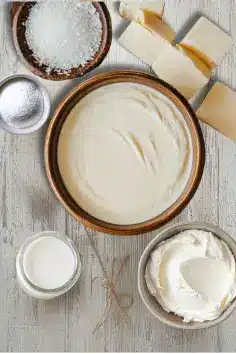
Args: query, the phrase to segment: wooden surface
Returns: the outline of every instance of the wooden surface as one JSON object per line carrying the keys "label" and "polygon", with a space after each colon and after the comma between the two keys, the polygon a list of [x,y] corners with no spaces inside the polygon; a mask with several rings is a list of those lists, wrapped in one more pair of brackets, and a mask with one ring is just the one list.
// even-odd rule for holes
{"label": "wooden surface", "polygon": [[[129,312],[132,322],[131,328],[127,328],[121,321],[116,311],[112,311],[111,315],[104,327],[94,334],[92,332],[100,316],[105,303],[105,290],[100,283],[101,271],[82,226],[69,216],[56,200],[48,185],[43,165],[43,147],[45,128],[38,133],[28,136],[16,136],[0,131],[0,202],[1,206],[0,221],[1,232],[0,245],[1,254],[0,263],[0,351],[139,351],[162,351],[167,352],[192,351],[236,351],[236,312],[224,323],[215,328],[196,331],[184,331],[167,327],[151,316],[141,301],[137,289],[137,267],[140,256],[144,248],[154,235],[149,234],[137,237],[116,237],[92,232],[108,269],[114,257],[121,260],[130,253],[130,260],[118,285],[119,291],[133,293],[134,303]],[[15,269],[15,256],[24,239],[37,231],[50,229],[63,232],[70,236],[78,245],[82,259],[83,272],[79,283],[67,294],[49,302],[37,301],[24,294],[17,284]],[[206,166],[202,182],[192,202],[174,222],[182,220],[191,221],[197,220],[211,222],[219,226],[236,238],[236,145],[209,127],[203,126],[204,136],[206,143]],[[165,14],[167,21],[180,33],[179,38],[200,14],[206,15],[232,34],[236,41],[236,2],[232,0],[167,0]],[[20,63],[14,52],[10,30],[10,20],[8,14],[8,5],[2,1],[0,7],[0,79],[15,73],[29,73]],[[149,68],[118,45],[114,38],[110,53],[102,66],[92,73],[121,68],[134,68],[149,72]],[[235,46],[213,76],[219,78],[236,90],[236,48]],[[50,92],[54,109],[63,96],[80,80],[64,82],[44,82]],[[113,3],[109,6],[114,13],[112,18],[115,38],[127,24],[121,21],[116,13],[117,4]]]}

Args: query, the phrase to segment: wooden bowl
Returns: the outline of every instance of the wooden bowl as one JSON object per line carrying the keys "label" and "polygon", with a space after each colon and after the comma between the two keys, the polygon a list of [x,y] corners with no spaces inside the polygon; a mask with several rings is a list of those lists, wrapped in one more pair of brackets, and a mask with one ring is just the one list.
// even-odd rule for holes
{"label": "wooden bowl", "polygon": [[[115,72],[105,73],[97,75],[74,88],[61,103],[57,109],[51,121],[46,135],[45,146],[45,162],[47,175],[52,188],[58,199],[71,215],[88,227],[107,233],[121,235],[130,235],[139,234],[151,231],[158,228],[171,220],[184,209],[193,196],[200,182],[204,168],[205,154],[204,143],[200,126],[194,112],[187,101],[180,93],[163,81],[147,74],[133,71],[117,71]],[[81,208],[71,197],[64,184],[60,174],[57,159],[57,151],[58,139],[63,125],[67,117],[73,108],[85,95],[102,86],[120,82],[130,82],[145,85],[158,91],[168,97],[181,112],[189,129],[192,141],[193,153],[193,162],[189,180],[183,192],[176,202],[161,214],[150,220],[141,223],[130,225],[118,225],[105,222],[92,216]]]}
{"label": "wooden bowl", "polygon": [[73,68],[69,71],[61,74],[54,70],[47,74],[47,65],[41,65],[33,55],[33,53],[27,43],[25,36],[25,23],[28,18],[31,9],[36,3],[34,0],[29,2],[16,2],[12,4],[11,11],[11,15],[13,38],[16,50],[23,64],[33,73],[45,79],[58,81],[61,80],[72,79],[83,76],[101,64],[109,51],[112,39],[112,28],[110,15],[106,5],[102,2],[93,2],[93,4],[99,13],[102,24],[102,40],[99,49],[94,58],[85,65],[75,68]]}

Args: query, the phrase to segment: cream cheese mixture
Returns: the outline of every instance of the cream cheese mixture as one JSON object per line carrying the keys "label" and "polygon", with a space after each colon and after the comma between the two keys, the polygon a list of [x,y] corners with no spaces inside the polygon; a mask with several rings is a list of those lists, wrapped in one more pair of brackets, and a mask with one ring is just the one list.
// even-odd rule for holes
{"label": "cream cheese mixture", "polygon": [[188,322],[192,321],[201,322],[218,318],[236,296],[236,285],[235,260],[232,253],[227,245],[209,232],[198,230],[187,230],[164,242],[162,242],[152,254],[146,268],[146,282],[149,290],[166,312],[172,312],[182,317],[184,322]]}
{"label": "cream cheese mixture", "polygon": [[143,85],[127,83],[117,83],[101,87],[85,96],[73,109],[64,124],[59,138],[58,149],[58,163],[61,175],[67,189],[75,201],[86,211],[97,218],[111,223],[127,225],[146,221],[160,214],[174,203],[182,193],[189,178],[192,162],[192,147],[190,134],[182,115],[172,102],[163,95],[154,90]]}

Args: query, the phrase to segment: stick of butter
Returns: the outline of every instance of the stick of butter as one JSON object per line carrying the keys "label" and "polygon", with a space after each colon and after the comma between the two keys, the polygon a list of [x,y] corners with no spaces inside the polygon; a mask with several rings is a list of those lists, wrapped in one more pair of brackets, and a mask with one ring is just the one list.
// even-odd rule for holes
{"label": "stick of butter", "polygon": [[212,69],[203,61],[193,52],[187,48],[183,47],[179,45],[176,45],[176,48],[186,56],[190,58],[198,69],[199,69],[209,80],[212,74]]}
{"label": "stick of butter", "polygon": [[123,46],[129,51],[147,64],[151,66],[158,57],[161,52],[167,47],[172,45],[160,34],[154,34],[146,28],[140,24],[134,21],[133,20],[123,33],[119,39],[119,43]]}
{"label": "stick of butter", "polygon": [[[186,99],[190,99],[202,88],[208,83],[211,73],[210,69],[207,76],[204,74],[205,66],[203,70],[201,70],[197,67],[192,59],[183,52],[179,51],[177,47],[170,46],[165,48],[157,60],[153,63],[152,67],[155,73],[162,79],[168,83],[176,88]],[[200,60],[198,64],[200,66]]]}
{"label": "stick of butter", "polygon": [[196,113],[198,118],[204,122],[211,126],[232,140],[236,141],[236,116],[235,112],[236,106],[236,92],[235,92],[223,84],[217,81],[209,92],[202,104],[199,108]]}
{"label": "stick of butter", "polygon": [[233,39],[226,33],[206,18],[205,17],[201,17],[192,28],[181,42],[180,45],[190,49],[192,51],[212,69],[216,66],[219,65],[232,46],[233,44]]}
{"label": "stick of butter", "polygon": [[140,23],[155,35],[158,35],[162,37],[168,41],[168,42],[173,43],[174,40],[176,36],[176,32],[167,24],[160,19],[152,12],[148,10],[143,10],[139,9],[136,14],[136,22]]}
{"label": "stick of butter", "polygon": [[138,1],[122,1],[121,0],[119,9],[120,15],[121,17],[127,19],[131,21],[136,19],[136,12],[140,9],[145,9],[150,11],[157,15],[160,18],[162,18],[164,7],[164,0],[146,1],[140,0]]}

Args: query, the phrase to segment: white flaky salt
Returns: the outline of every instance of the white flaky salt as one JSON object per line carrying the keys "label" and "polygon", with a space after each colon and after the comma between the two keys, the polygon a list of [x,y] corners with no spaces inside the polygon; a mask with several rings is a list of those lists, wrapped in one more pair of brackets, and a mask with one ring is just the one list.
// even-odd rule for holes
{"label": "white flaky salt", "polygon": [[89,1],[67,0],[59,0],[55,1],[45,0],[34,5],[31,10],[25,25],[26,29],[25,35],[28,44],[38,62],[47,66],[49,72],[54,69],[60,71],[68,71],[75,67],[83,66],[94,57],[98,50],[102,39],[102,25],[99,14],[93,4]]}

